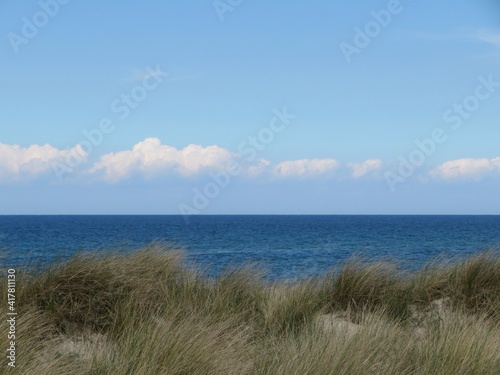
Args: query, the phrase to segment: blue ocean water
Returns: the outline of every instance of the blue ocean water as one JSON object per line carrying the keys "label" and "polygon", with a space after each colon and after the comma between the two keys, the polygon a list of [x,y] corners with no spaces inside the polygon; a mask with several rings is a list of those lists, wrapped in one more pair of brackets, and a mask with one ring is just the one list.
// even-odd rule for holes
{"label": "blue ocean water", "polygon": [[401,266],[409,269],[418,267],[428,259],[438,256],[467,256],[486,249],[500,247],[500,216],[266,216],[231,216],[222,215],[218,216],[193,216],[187,226],[182,216],[0,216],[0,243],[2,267],[11,267],[31,261],[48,262],[69,257],[79,251],[133,250],[156,241],[167,242],[186,249],[188,262],[205,269],[211,274],[215,274],[228,265],[234,266],[246,261],[255,262],[266,270],[270,278],[299,278],[320,274],[355,254],[360,254],[369,259],[391,259],[401,262]]}

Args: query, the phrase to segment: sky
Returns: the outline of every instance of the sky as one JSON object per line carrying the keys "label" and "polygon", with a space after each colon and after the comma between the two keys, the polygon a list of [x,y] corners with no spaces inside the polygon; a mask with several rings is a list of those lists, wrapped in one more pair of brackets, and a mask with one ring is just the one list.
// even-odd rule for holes
{"label": "sky", "polygon": [[0,2],[0,214],[183,214],[186,218],[195,214],[500,214],[500,3],[494,0],[446,0],[435,2],[421,0],[284,2],[257,0],[124,1],[30,0]]}

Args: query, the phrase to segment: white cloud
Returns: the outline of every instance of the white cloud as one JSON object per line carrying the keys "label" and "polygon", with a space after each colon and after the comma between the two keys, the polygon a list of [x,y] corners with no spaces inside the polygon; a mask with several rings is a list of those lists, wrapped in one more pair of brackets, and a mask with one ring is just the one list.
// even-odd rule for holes
{"label": "white cloud", "polygon": [[[86,171],[86,175],[92,174],[111,182],[127,179],[136,174],[148,177],[152,177],[168,173],[176,173],[184,176],[188,176],[213,170],[226,170],[230,161],[240,164],[246,175],[252,178],[272,175],[283,178],[313,178],[325,175],[341,178],[350,177],[356,179],[375,174],[383,168],[383,162],[378,159],[371,159],[358,163],[345,163],[343,169],[340,162],[332,158],[289,160],[273,164],[265,159],[258,159],[248,164],[241,160],[239,155],[216,145],[204,147],[200,145],[191,144],[181,149],[164,144],[157,138],[148,138],[134,145],[131,149],[103,155],[91,168]],[[0,143],[0,182],[15,181],[34,178],[51,173],[58,174],[54,167],[61,166],[79,172],[77,168],[87,162],[88,155],[80,144],[68,149],[59,149],[50,145],[32,145],[25,147]],[[436,179],[450,180],[471,178],[476,179],[489,175],[500,175],[500,157],[494,158],[466,158],[448,161],[431,170],[426,176]]]}
{"label": "white cloud", "polygon": [[347,165],[351,168],[352,172],[352,176],[355,178],[358,178],[363,176],[370,172],[372,172],[378,170],[382,167],[382,161],[377,159],[371,159],[365,161],[361,163],[350,163]]}
{"label": "white cloud", "polygon": [[128,177],[134,172],[139,172],[147,175],[158,174],[169,170],[177,172],[183,175],[192,175],[204,169],[224,169],[228,161],[235,157],[236,155],[225,149],[215,146],[201,147],[203,146],[191,144],[182,149],[178,149],[168,145],[163,145],[158,138],[148,138],[137,144],[130,150],[107,154],[101,157],[99,162],[94,165],[89,173],[104,173],[105,178],[110,181],[117,181]]}
{"label": "white cloud", "polygon": [[277,164],[274,168],[274,175],[281,177],[292,177],[315,176],[335,170],[340,166],[339,162],[333,159],[300,159],[302,160],[286,161]]}
{"label": "white cloud", "polygon": [[247,172],[247,174],[251,177],[255,177],[263,173],[268,167],[271,163],[271,162],[265,159],[260,159],[256,165],[252,165],[248,167]]}
{"label": "white cloud", "polygon": [[27,147],[22,147],[18,145],[0,144],[0,180],[16,180],[22,178],[30,178],[38,176],[52,170],[53,163],[57,162],[62,163],[66,163],[69,157],[73,166],[83,163],[87,161],[87,154],[79,144],[70,149],[60,150],[48,144],[44,145],[31,145]]}
{"label": "white cloud", "polygon": [[500,173],[500,157],[491,159],[483,158],[467,158],[454,160],[446,162],[431,171],[430,173],[432,177],[445,179],[464,178],[478,178],[491,173]]}

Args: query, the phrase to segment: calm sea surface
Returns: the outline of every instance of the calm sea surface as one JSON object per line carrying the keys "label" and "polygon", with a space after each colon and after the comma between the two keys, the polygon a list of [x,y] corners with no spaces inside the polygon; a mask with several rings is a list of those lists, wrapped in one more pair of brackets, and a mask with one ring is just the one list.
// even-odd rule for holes
{"label": "calm sea surface", "polygon": [[190,225],[186,225],[182,216],[0,216],[0,263],[2,268],[15,266],[33,260],[47,262],[66,258],[79,251],[119,249],[126,251],[137,249],[152,242],[163,241],[185,248],[189,262],[207,269],[209,273],[215,274],[226,266],[248,261],[256,262],[268,271],[270,278],[299,278],[321,273],[356,253],[371,259],[389,258],[400,261],[403,268],[416,268],[428,259],[437,256],[467,256],[485,249],[500,247],[500,216],[225,216],[192,216]]}

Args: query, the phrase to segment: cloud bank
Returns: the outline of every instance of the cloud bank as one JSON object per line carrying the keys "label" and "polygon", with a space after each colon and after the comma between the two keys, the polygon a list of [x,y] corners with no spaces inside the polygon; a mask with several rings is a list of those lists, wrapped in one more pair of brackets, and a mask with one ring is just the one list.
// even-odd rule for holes
{"label": "cloud bank", "polygon": [[359,178],[366,175],[367,174],[381,169],[382,167],[382,161],[377,159],[371,159],[365,161],[361,163],[349,163],[349,167],[351,168],[352,172],[352,176],[355,178]]}
{"label": "cloud bank", "polygon": [[[216,145],[206,146],[191,144],[181,149],[163,143],[157,138],[147,138],[130,149],[103,155],[93,164],[88,163],[88,155],[80,144],[68,149],[59,149],[51,145],[32,145],[25,147],[0,143],[0,183],[24,180],[31,180],[44,175],[56,177],[58,168],[70,168],[76,177],[87,178],[92,175],[97,181],[101,180],[112,183],[141,176],[149,179],[167,174],[174,174],[182,177],[198,175],[212,171],[224,171],[231,162],[241,167],[241,174],[249,178],[282,179],[310,179],[325,176],[330,178],[343,179],[380,178],[380,172],[385,165],[380,159],[371,159],[360,162],[351,162],[343,163],[333,158],[287,160],[275,163],[262,158],[246,163],[239,154]],[[436,180],[451,180],[478,179],[488,176],[500,176],[500,157],[490,158],[465,158],[448,161],[422,174]]]}
{"label": "cloud bank", "polygon": [[302,159],[300,160],[286,161],[278,163],[274,168],[274,174],[279,177],[309,177],[324,174],[333,171],[339,167],[340,163],[334,159]]}
{"label": "cloud bank", "polygon": [[203,147],[199,145],[191,144],[182,149],[178,149],[168,145],[163,145],[158,138],[148,138],[137,144],[130,150],[107,154],[101,157],[99,161],[90,169],[89,173],[99,174],[103,174],[106,180],[113,182],[127,178],[136,171],[145,175],[151,175],[169,171],[175,171],[182,175],[192,175],[198,173],[204,169],[223,169],[229,160],[231,160],[235,155],[229,151],[217,146],[213,146]]}
{"label": "cloud bank", "polygon": [[19,145],[10,145],[0,143],[0,181],[9,181],[33,178],[45,174],[53,169],[54,163],[66,160],[71,157],[72,163],[75,165],[86,163],[87,159],[87,154],[79,144],[72,148],[64,150],[58,149],[50,145],[31,145],[27,147],[23,147]]}
{"label": "cloud bank", "polygon": [[431,176],[436,178],[448,180],[462,178],[464,179],[469,178],[480,178],[487,175],[500,174],[500,156],[492,159],[482,158],[466,158],[449,161],[442,164],[437,167],[430,172]]}

